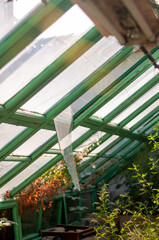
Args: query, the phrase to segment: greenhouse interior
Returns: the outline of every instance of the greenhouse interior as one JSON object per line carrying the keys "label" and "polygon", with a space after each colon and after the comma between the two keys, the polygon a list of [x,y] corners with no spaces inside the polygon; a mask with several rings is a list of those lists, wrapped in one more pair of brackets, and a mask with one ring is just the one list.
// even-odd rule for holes
{"label": "greenhouse interior", "polygon": [[60,240],[101,239],[151,239],[155,240],[159,239],[159,161],[158,157],[159,149],[159,61],[159,0],[31,0],[0,0],[0,97],[0,162],[0,240],[29,240],[52,239]]}

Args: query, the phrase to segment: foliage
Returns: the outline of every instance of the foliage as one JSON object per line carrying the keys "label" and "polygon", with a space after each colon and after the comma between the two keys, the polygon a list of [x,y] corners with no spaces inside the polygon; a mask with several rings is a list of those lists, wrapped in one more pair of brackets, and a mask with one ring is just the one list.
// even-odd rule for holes
{"label": "foliage", "polygon": [[109,207],[111,203],[110,204],[109,198],[109,194],[107,190],[107,185],[105,184],[99,192],[98,194],[99,202],[95,202],[94,204],[96,204],[96,208],[97,212],[95,213],[93,213],[94,220],[92,220],[92,223],[96,224],[95,227],[96,235],[97,239],[111,239],[112,237],[116,237],[118,230],[117,226],[116,225],[116,221],[120,212],[119,208],[115,208],[113,211],[109,211]]}
{"label": "foliage", "polygon": [[91,139],[89,143],[85,144],[85,145],[82,150],[82,151],[75,152],[77,153],[74,156],[74,158],[76,165],[80,165],[84,158],[85,157],[87,157],[89,153],[94,149],[92,148],[99,146],[100,144],[100,135],[98,136],[96,136],[96,138]]}
{"label": "foliage", "polygon": [[[99,193],[99,202],[96,203],[98,212],[94,214],[94,222],[97,224],[95,228],[97,235],[97,239],[124,239],[143,240],[150,239],[155,240],[159,239],[159,218],[157,214],[159,213],[159,190],[152,181],[149,181],[153,178],[149,178],[150,175],[155,176],[159,174],[158,167],[159,163],[159,159],[153,160],[155,159],[150,158],[148,163],[149,169],[149,174],[145,173],[141,173],[138,165],[133,164],[132,168],[128,169],[136,174],[132,176],[136,179],[138,187],[137,198],[135,198],[140,200],[135,202],[133,196],[128,194],[121,195],[122,201],[119,199],[114,203],[109,202],[109,195],[107,189],[107,185],[104,185]],[[157,125],[156,131],[156,135],[150,136],[149,140],[154,144],[152,150],[155,151],[159,150],[158,139],[158,131],[159,127]],[[128,215],[129,220],[125,221],[122,228],[118,230],[117,223],[120,219],[119,214]]]}
{"label": "foliage", "polygon": [[64,195],[64,192],[70,187],[71,179],[69,174],[65,163],[63,159],[62,161],[48,171],[46,172],[40,177],[33,182],[21,192],[18,194],[16,196],[19,206],[19,214],[22,214],[22,209],[25,210],[28,208],[30,208],[38,212],[41,207],[44,211],[47,207],[51,207],[51,206],[53,202],[53,197],[57,197],[60,193]]}
{"label": "foliage", "polygon": [[15,222],[11,221],[6,218],[0,218],[0,231],[6,227],[11,226],[13,224],[15,224]]}
{"label": "foliage", "polygon": [[[60,193],[64,195],[64,192],[72,187],[71,180],[71,178],[64,160],[61,161],[61,162],[57,164],[48,171],[46,172],[40,177],[33,182],[22,191],[16,195],[17,201],[18,199],[19,209],[19,213],[21,216],[23,210],[30,208],[38,212],[41,207],[44,211],[47,207],[51,207],[51,206],[53,202],[53,197],[57,197]],[[76,165],[80,165],[82,159],[88,154],[92,147],[99,145],[99,141],[97,138],[92,140],[89,144],[85,146],[81,152],[77,152],[74,158]],[[10,198],[10,194],[8,190],[6,193],[4,197],[4,199]],[[90,184],[89,183],[82,186],[81,187],[82,189],[86,188]]]}

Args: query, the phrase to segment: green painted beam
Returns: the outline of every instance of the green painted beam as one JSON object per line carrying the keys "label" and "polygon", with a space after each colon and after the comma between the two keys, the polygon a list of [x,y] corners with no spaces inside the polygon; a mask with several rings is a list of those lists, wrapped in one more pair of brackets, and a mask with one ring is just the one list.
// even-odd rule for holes
{"label": "green painted beam", "polygon": [[[151,112],[149,114],[139,121],[134,125],[131,127],[131,130],[134,131],[135,130],[150,119],[150,118],[158,112],[159,112],[159,106],[157,107]],[[142,133],[142,129],[140,132]]]}
{"label": "green painted beam", "polygon": [[96,126],[99,126],[98,131],[103,131],[109,133],[113,135],[116,135],[122,137],[126,137],[134,140],[145,141],[143,142],[147,141],[147,138],[143,135],[136,133],[134,133],[127,129],[123,129],[119,128],[116,124],[110,124],[112,123],[105,124],[105,122],[101,119],[99,119],[91,117],[91,118],[85,121],[82,125],[82,126],[87,127],[89,126],[92,129],[96,128]]}
{"label": "green painted beam", "polygon": [[9,181],[18,174],[25,168],[35,161],[38,157],[42,155],[43,151],[45,152],[46,151],[55,144],[57,143],[57,138],[58,137],[54,136],[48,140],[42,145],[37,149],[34,152],[30,157],[31,159],[31,161],[27,162],[22,162],[17,165],[5,174],[0,179],[0,187],[1,187]]}
{"label": "green painted beam", "polygon": [[[117,138],[116,140],[105,148],[99,153],[98,152],[98,157],[94,157],[88,160],[81,165],[78,169],[79,172],[83,171],[86,168],[91,165],[91,163],[95,162],[99,157],[101,157],[114,146],[119,143],[122,139],[123,138]],[[106,159],[99,164],[95,166],[97,167],[95,168],[99,168],[100,167],[112,158],[113,158],[122,150],[130,144],[132,143],[132,140],[128,140],[127,142],[113,152],[113,154],[112,154]],[[145,132],[147,128],[145,128],[143,129],[145,130],[140,132],[143,133]],[[150,118],[153,114],[153,110],[151,113],[151,115],[149,114]],[[144,118],[143,121],[142,120],[141,125],[144,121]],[[151,125],[149,125],[149,129],[151,126]],[[154,123],[152,123],[152,126],[153,126]],[[156,120],[155,121],[156,123]]]}
{"label": "green painted beam", "polygon": [[17,204],[17,200],[12,198],[6,200],[0,201],[0,209],[4,209],[11,208],[15,207]]}
{"label": "green painted beam", "polygon": [[131,121],[133,119],[142,112],[146,109],[152,104],[159,99],[159,93],[157,93],[141,106],[126,118],[122,121],[120,123],[119,127],[121,128]]}
{"label": "green painted beam", "polygon": [[[154,84],[158,83],[158,76],[157,76],[152,79],[139,90],[125,101],[120,105],[120,109],[118,108],[117,108],[113,111],[106,117],[104,121],[100,120],[97,121],[100,122],[101,122],[101,127],[100,126],[98,130],[99,130],[103,131],[103,128],[101,128],[104,124],[102,124],[105,120],[105,123],[109,122],[113,117],[117,115],[117,113],[120,113],[123,108],[124,110],[126,106],[134,101],[135,98],[136,100],[136,97],[139,97],[144,93],[150,89],[153,85]],[[93,160],[93,162],[98,158],[92,158],[94,159],[89,159],[81,169],[84,169],[86,165],[87,167]],[[140,138],[141,136],[140,141],[148,141],[146,137],[139,134]],[[124,134],[126,135],[121,134],[120,129],[119,131],[120,135],[124,137],[130,137],[130,134]],[[133,115],[129,118],[129,122],[132,119]],[[91,125],[97,126],[96,122]],[[111,133],[113,133],[113,129],[111,129]],[[136,140],[139,140],[139,138],[137,139],[136,137]],[[105,131],[108,131],[107,128]],[[136,133],[132,133],[135,134],[136,136]],[[109,124],[105,125],[108,126],[108,125]],[[88,122],[90,121],[89,119]],[[98,125],[99,127],[99,124]]]}
{"label": "green painted beam", "polygon": [[77,168],[77,171],[80,173],[81,172],[91,164],[97,160],[98,158],[103,156],[108,151],[121,141],[124,139],[120,137],[117,138],[117,139],[107,146],[100,152],[98,153],[98,157],[93,157],[85,161],[82,165]]}
{"label": "green painted beam", "polygon": [[[111,84],[100,94],[100,97],[97,101],[95,97],[95,101],[94,104],[91,104],[90,107],[85,108],[83,112],[74,120],[74,124],[75,126],[81,124],[84,120],[92,115],[98,110],[102,107],[107,103],[119,93],[123,90],[140,76],[152,66],[152,65],[148,59],[144,59],[146,58],[144,57],[129,69],[115,81]],[[151,54],[158,60],[159,60],[158,47],[154,49],[154,54]],[[74,116],[78,115],[78,113]]]}
{"label": "green painted beam", "polygon": [[[13,114],[4,121],[7,123],[31,128],[35,128],[45,120],[45,117],[42,115],[37,116],[37,114],[30,114],[27,112],[21,112],[23,113],[15,112],[17,113]],[[131,114],[125,119],[121,122],[120,123],[119,127],[121,128],[124,126],[129,122],[130,122],[129,118],[133,119],[134,118],[143,111],[156,101],[159,99],[159,93],[158,93],[155,95],[135,111]],[[50,120],[44,127],[43,129],[51,130],[55,131],[54,121],[52,120]]]}
{"label": "green painted beam", "polygon": [[[51,149],[47,151],[46,154],[53,154],[62,155],[61,151],[57,149]],[[85,157],[98,157],[99,156],[98,153],[91,153],[92,149],[91,148],[90,154],[89,152]],[[104,158],[108,158],[112,156],[108,154],[107,154],[101,156]],[[73,151],[73,155],[75,155],[81,152],[79,151]],[[116,159],[119,159],[121,157],[117,155],[113,157]],[[95,146],[94,150],[96,148]],[[91,147],[92,148],[92,144]]]}
{"label": "green painted beam", "polygon": [[37,233],[39,233],[41,229],[42,225],[42,218],[43,210],[41,207],[38,213],[38,217],[37,226]]}
{"label": "green painted beam", "polygon": [[[1,150],[0,157],[1,160],[8,156],[13,151],[34,134],[46,125],[50,119],[55,117],[62,111],[67,107],[74,101],[83,93],[85,92],[93,86],[99,81],[107,74],[116,66],[120,63],[121,60],[126,58],[130,55],[133,50],[133,47],[124,47],[123,49],[119,51],[116,55],[111,58],[92,74],[76,87],[64,98],[61,100],[59,104],[57,104],[53,107],[45,114],[46,118],[46,120],[42,123],[35,129],[30,129],[30,128],[25,130]],[[77,128],[77,123],[76,126]]]}
{"label": "green painted beam", "polygon": [[58,201],[58,209],[57,207],[58,211],[57,222],[57,224],[61,224],[62,216],[62,199],[61,197]]}
{"label": "green painted beam", "polygon": [[2,40],[0,43],[0,68],[1,68],[6,64],[13,58],[21,51],[38,36],[46,29],[65,13],[72,5],[73,4],[69,1],[61,0],[50,0],[47,4],[43,4],[39,7],[27,17],[19,24],[7,35]]}
{"label": "green painted beam", "polygon": [[[58,156],[50,160],[47,164],[42,167],[37,171],[30,177],[23,182],[18,186],[11,191],[11,195],[14,195],[21,191],[21,190],[27,186],[32,182],[57,163],[64,158],[60,155],[58,155]],[[94,132],[92,130],[88,130],[85,134],[82,135],[79,139],[74,142],[73,143],[72,148],[74,149],[76,148],[91,136]],[[11,178],[15,177],[17,174],[16,168],[14,168],[14,175],[13,172],[13,168],[10,172]],[[11,179],[7,178],[7,174],[6,174],[5,178],[6,181],[2,183],[4,184],[10,180]],[[39,153],[34,153],[37,158],[38,154],[40,155],[40,150],[39,148]],[[18,173],[22,170],[23,170],[23,166],[21,164],[21,168],[19,168],[19,172]],[[4,178],[3,176],[2,181]],[[43,148],[42,151],[43,153]],[[45,144],[44,145],[45,147]]]}
{"label": "green painted beam", "polygon": [[[138,149],[136,148],[141,148],[141,143],[140,145],[138,141],[136,144],[135,144],[127,150],[125,152],[121,157],[121,159],[123,159],[122,157],[124,157],[124,158],[134,150]],[[95,184],[96,184],[105,178],[104,176],[108,173],[106,173],[102,176],[101,176],[95,180]],[[155,123],[151,123],[148,127],[146,125],[146,127],[142,129],[142,133],[147,131],[147,129],[152,127],[154,124]],[[96,170],[97,169],[104,165],[106,163],[104,162],[97,165],[99,166],[96,166]],[[125,143],[127,147],[127,142],[130,142],[128,141]],[[117,152],[119,152],[118,150],[117,148]]]}
{"label": "green painted beam", "polygon": [[18,224],[15,224],[13,225],[14,229],[14,239],[17,240],[21,240],[22,238],[22,234],[21,221],[20,217],[18,213],[18,204],[16,204],[16,206],[12,208],[13,220],[13,221],[17,223]]}
{"label": "green painted beam", "polygon": [[47,111],[46,114],[45,114],[48,119],[53,118],[62,111],[68,106],[80,97],[80,96],[86,92],[97,83],[102,79],[110,72],[116,67],[129,56],[130,56],[133,51],[134,48],[132,47],[124,47],[119,51],[112,57],[108,60],[100,67],[89,76],[82,82],[77,86],[59,102],[61,103],[56,105],[51,109]]}
{"label": "green painted beam", "polygon": [[[95,184],[97,184],[104,179],[107,174],[107,170],[103,175],[99,177],[95,180]],[[130,147],[128,151],[127,152],[131,151],[130,152],[132,151],[140,145],[138,144],[137,142],[134,146]],[[108,171],[109,170],[112,165],[108,167]],[[118,166],[122,166],[120,165],[118,165],[118,161],[117,164]],[[127,154],[124,154],[124,158],[125,156]],[[114,165],[114,164],[113,163],[113,165]]]}
{"label": "green painted beam", "polygon": [[67,210],[66,199],[64,195],[63,199],[64,213],[65,220],[65,224],[69,224],[68,223]]}
{"label": "green painted beam", "polygon": [[14,156],[5,157],[7,158],[3,159],[3,161],[16,162],[28,162],[32,160],[31,157],[27,156],[20,156],[16,155],[18,156],[12,155]]}
{"label": "green painted beam", "polygon": [[37,128],[39,129],[33,129],[29,128],[25,130],[15,138],[12,139],[5,147],[1,149],[0,156],[0,161],[4,159],[4,158],[8,156],[17,148],[27,140],[35,133],[39,130],[40,130],[40,127]]}
{"label": "green painted beam", "polygon": [[[124,139],[122,138],[117,138],[114,142],[110,144],[100,152],[98,153],[98,157],[94,157],[84,162],[78,169],[79,172],[83,171],[83,170],[89,166],[90,166],[91,163],[95,162],[98,158],[103,156],[104,154],[121,141]],[[100,167],[108,161],[119,153],[119,152],[133,142],[131,141],[133,140],[129,140],[119,148],[115,150],[111,156],[102,162],[97,166],[96,167],[96,168]],[[147,120],[147,116],[146,116],[141,120],[140,121],[140,125],[136,124],[135,125],[134,124],[133,131],[137,129],[140,126]],[[159,107],[158,107],[148,114],[148,117],[151,118],[154,114],[154,110],[157,111],[159,110]],[[141,133],[141,134],[145,132],[145,128],[142,129],[140,133]],[[128,119],[131,121],[131,118]]]}
{"label": "green painted beam", "polygon": [[6,102],[4,108],[6,109],[7,113],[12,113],[14,112],[21,106],[38,92],[50,82],[54,80],[57,76],[69,66],[81,56],[90,48],[102,38],[102,35],[95,29],[97,28],[93,28],[87,33],[79,40],[65,52],[57,59],[45,69],[37,76],[33,79],[21,90],[14,96],[9,100]]}

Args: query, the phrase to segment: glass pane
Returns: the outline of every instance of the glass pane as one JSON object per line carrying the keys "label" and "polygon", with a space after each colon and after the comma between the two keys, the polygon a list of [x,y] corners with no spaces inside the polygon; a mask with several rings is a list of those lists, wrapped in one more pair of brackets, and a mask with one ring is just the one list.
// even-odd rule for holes
{"label": "glass pane", "polygon": [[122,91],[118,94],[111,100],[94,114],[102,118],[105,117],[112,111],[117,107],[124,101],[139,89],[143,86],[155,75],[154,72],[154,67],[151,68],[139,77],[132,83]]}
{"label": "glass pane", "polygon": [[90,129],[83,127],[77,127],[76,129],[71,132],[72,138],[72,142],[76,141],[76,140]]}
{"label": "glass pane", "polygon": [[96,142],[104,135],[105,135],[105,132],[97,131],[96,133],[92,135],[89,139],[83,142],[80,146],[75,149],[75,151],[82,151],[84,148],[89,146]]}
{"label": "glass pane", "polygon": [[110,144],[119,137],[115,135],[112,136],[97,148],[96,149],[91,152],[93,153],[98,153]]}
{"label": "glass pane", "polygon": [[46,155],[46,154],[42,156],[33,163],[26,168],[14,178],[9,182],[1,188],[1,196],[3,196],[4,195],[6,191],[10,191],[14,188],[16,187],[23,182],[37,171],[46,164],[53,158],[57,155]]}
{"label": "glass pane", "polygon": [[12,125],[11,124],[1,123],[0,126],[0,137],[1,135],[0,142],[0,149],[1,149],[9,142],[20,133],[25,129],[24,127]]}
{"label": "glass pane", "polygon": [[136,128],[134,132],[139,133],[140,133],[141,130],[144,135],[145,131],[144,134],[142,130],[146,127],[148,127],[146,126],[152,122],[152,121],[156,120],[156,124],[158,122],[159,112],[158,112],[155,114],[150,118],[146,121],[145,120],[143,124],[142,124],[137,128]]}
{"label": "glass pane", "polygon": [[156,101],[146,109],[142,112],[136,117],[126,125],[126,127],[131,128],[132,126],[138,122],[148,114],[154,109],[159,106],[159,101],[158,100]]}
{"label": "glass pane", "polygon": [[113,154],[113,152],[120,148],[121,147],[123,147],[121,146],[129,140],[130,139],[126,138],[122,140],[112,148],[105,154]]}
{"label": "glass pane", "polygon": [[155,126],[156,128],[157,122],[156,120],[156,124],[155,124],[145,132],[145,135],[150,136],[150,135],[154,130]]}
{"label": "glass pane", "polygon": [[40,130],[35,134],[31,137],[24,143],[13,152],[12,153],[12,154],[17,155],[30,155],[32,152],[46,141],[55,134],[55,132],[50,130],[51,131],[47,130],[42,130],[44,129]]}
{"label": "glass pane", "polygon": [[141,144],[139,143],[142,143],[138,141],[134,141],[126,147],[117,154],[122,155],[123,155],[127,152],[128,155],[131,151],[131,148],[137,143]]}
{"label": "glass pane", "polygon": [[0,178],[15,166],[20,162],[13,162],[5,161],[1,161],[0,164]]}
{"label": "glass pane", "polygon": [[[88,128],[82,127],[77,127],[76,129],[71,132],[72,143],[77,140],[77,139],[89,130]],[[58,143],[51,148],[55,149],[59,149],[59,144]]]}
{"label": "glass pane", "polygon": [[[121,48],[121,47],[113,37],[109,38],[109,42],[107,38],[102,39],[84,54],[57,77],[45,87],[25,104],[22,107],[25,109],[38,112],[43,113],[49,109],[51,107],[58,101],[67,94],[93,72],[105,61],[111,57],[117,51]],[[111,43],[112,44],[112,48],[110,48]],[[98,50],[98,55],[97,53]],[[105,54],[102,53],[104,52]],[[74,107],[73,110],[74,112]]]}
{"label": "glass pane", "polygon": [[15,26],[19,23],[21,19],[25,17],[31,10],[35,8],[38,4],[42,2],[41,0],[34,0],[30,1],[22,0],[17,0],[19,1],[14,0],[12,1],[0,0],[0,20],[1,24],[0,31],[0,39],[1,39]]}
{"label": "glass pane", "polygon": [[145,94],[132,104],[120,114],[115,118],[111,121],[114,123],[118,124],[123,120],[129,116],[130,114],[136,110],[141,106],[153,96],[156,94],[157,94],[159,88],[159,84],[158,84],[156,85],[152,88],[152,89],[145,93]]}
{"label": "glass pane", "polygon": [[[136,53],[133,54],[119,65],[119,66],[114,69],[110,73],[94,86],[84,94],[72,104],[74,112],[76,112],[79,110],[86,104],[90,101],[97,95],[112,83],[121,75],[133,65],[144,55],[141,53],[136,52]],[[98,116],[100,114],[95,113],[94,115]],[[102,116],[106,113],[104,112],[103,112]]]}
{"label": "glass pane", "polygon": [[[80,10],[78,6],[74,6],[67,12],[56,22],[44,32],[29,45],[11,61],[0,71],[0,81],[1,85],[0,94],[0,103],[4,103],[6,101],[14,95],[21,89],[30,82],[30,80],[37,76],[41,72],[73,44],[93,26],[93,24],[84,13]],[[82,22],[86,22],[83,26]],[[7,87],[10,86],[10,88]]]}

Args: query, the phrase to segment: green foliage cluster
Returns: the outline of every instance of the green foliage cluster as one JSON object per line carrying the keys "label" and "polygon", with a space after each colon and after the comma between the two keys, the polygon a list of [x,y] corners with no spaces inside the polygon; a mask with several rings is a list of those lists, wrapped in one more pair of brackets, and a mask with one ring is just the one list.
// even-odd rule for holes
{"label": "green foliage cluster", "polygon": [[[129,170],[133,172],[133,177],[136,181],[137,191],[134,193],[138,195],[133,198],[132,194],[125,194],[121,195],[122,200],[119,198],[115,203],[109,202],[109,194],[107,190],[107,185],[104,185],[99,193],[99,202],[96,203],[97,207],[97,211],[94,215],[94,219],[93,221],[96,225],[95,227],[97,239],[112,239],[119,240],[117,239],[147,240],[155,240],[159,239],[159,216],[158,218],[159,210],[159,189],[156,183],[151,181],[152,179],[154,180],[159,174],[159,159],[154,159],[150,158],[148,163],[149,173],[142,173],[140,169],[139,165],[133,164]],[[159,151],[158,136],[159,125],[155,128],[156,132],[155,135],[149,137],[150,143],[153,143],[152,151]],[[121,225],[120,222],[121,214],[127,216],[127,220]]]}

